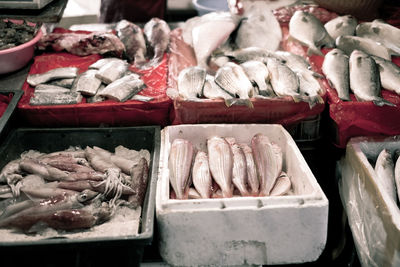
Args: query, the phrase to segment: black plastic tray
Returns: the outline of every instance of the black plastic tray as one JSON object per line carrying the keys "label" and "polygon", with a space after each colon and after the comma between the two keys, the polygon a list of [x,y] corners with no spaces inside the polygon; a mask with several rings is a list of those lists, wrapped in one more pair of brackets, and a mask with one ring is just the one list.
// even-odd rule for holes
{"label": "black plastic tray", "polygon": [[3,140],[6,135],[7,135],[11,128],[10,124],[12,120],[13,120],[15,116],[14,115],[16,111],[16,107],[18,103],[18,102],[23,94],[23,91],[21,90],[9,91],[11,90],[0,90],[0,94],[7,95],[11,93],[13,94],[12,98],[5,111],[0,118],[0,140]]}
{"label": "black plastic tray", "polygon": [[0,242],[0,250],[10,264],[22,266],[33,266],[37,265],[44,266],[123,266],[132,266],[139,265],[143,254],[144,246],[151,244],[153,238],[155,195],[160,149],[160,126],[144,126],[142,127],[100,128],[60,128],[56,129],[36,128],[22,128],[13,130],[0,148],[0,169],[11,160],[18,158],[21,153],[30,149],[38,150],[45,153],[66,149],[70,146],[96,146],[113,151],[116,146],[121,145],[134,150],[147,149],[151,154],[151,162],[149,168],[149,180],[141,217],[141,222],[138,235],[131,235],[120,237],[98,238],[90,238],[78,240],[68,239],[47,239],[31,242]]}

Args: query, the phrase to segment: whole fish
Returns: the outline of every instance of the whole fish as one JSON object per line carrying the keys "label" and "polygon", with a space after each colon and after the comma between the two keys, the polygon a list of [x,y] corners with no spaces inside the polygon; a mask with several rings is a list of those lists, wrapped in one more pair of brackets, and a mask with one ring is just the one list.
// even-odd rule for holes
{"label": "whole fish", "polygon": [[165,21],[158,18],[153,18],[147,22],[144,26],[144,33],[147,38],[147,40],[154,51],[154,55],[150,62],[150,66],[158,65],[162,59],[169,46],[170,35],[170,29],[168,25]]}
{"label": "whole fish", "polygon": [[175,139],[172,143],[170,150],[169,158],[168,162],[169,170],[170,178],[169,176],[170,183],[178,199],[183,199],[187,198],[187,192],[189,185],[190,179],[189,179],[193,156],[194,150],[192,143],[190,141],[183,139]]}
{"label": "whole fish", "polygon": [[358,101],[372,101],[375,105],[380,106],[387,105],[391,106],[395,106],[394,104],[384,99],[380,95],[381,86],[380,82],[378,69],[374,60],[369,56],[363,52],[356,50],[351,53],[349,62],[350,80],[350,87],[356,97]]}
{"label": "whole fish", "polygon": [[395,180],[394,165],[393,161],[392,156],[389,150],[385,149],[383,149],[379,154],[374,168],[376,175],[377,179],[377,183],[381,185],[384,191],[386,191],[390,197],[394,200],[395,203],[397,203],[396,189]]}
{"label": "whole fish", "polygon": [[128,69],[128,65],[129,66],[127,62],[123,60],[111,60],[99,69],[95,75],[96,77],[106,84],[109,84],[116,80],[120,78],[125,74]]}
{"label": "whole fish", "polygon": [[400,157],[398,157],[395,164],[394,174],[395,182],[397,190],[397,195],[399,202],[400,200]]}
{"label": "whole fish", "polygon": [[259,133],[254,136],[251,141],[251,145],[253,152],[259,178],[260,182],[260,196],[269,196],[272,189],[277,179],[282,172],[283,158],[282,152],[279,146],[271,142],[267,136]]}
{"label": "whole fish", "polygon": [[342,36],[348,35],[351,36],[355,35],[355,31],[357,26],[357,19],[354,17],[350,15],[345,15],[343,16],[339,16],[327,22],[324,26],[329,35],[330,35],[335,41],[337,37]]}
{"label": "whole fish", "polygon": [[215,77],[207,74],[206,77],[206,79],[203,88],[203,96],[209,99],[223,99],[225,100],[230,99],[233,97],[231,95],[226,92],[217,85],[215,81]]}
{"label": "whole fish", "polygon": [[257,169],[254,161],[253,152],[250,146],[246,144],[240,144],[240,146],[245,156],[246,162],[247,179],[249,187],[250,187],[250,194],[254,196],[257,196],[259,192],[259,178],[257,174]]}
{"label": "whole fish", "polygon": [[212,176],[221,189],[223,197],[228,198],[233,197],[232,174],[233,162],[233,158],[230,146],[223,138],[215,136],[207,140],[207,145],[209,160],[209,165]]}
{"label": "whole fish", "polygon": [[308,47],[307,55],[311,55],[312,54],[323,55],[319,48],[322,46],[334,47],[334,41],[330,35],[327,32],[323,24],[313,14],[299,10],[297,10],[293,15],[289,23],[289,33],[291,37],[297,40]]}
{"label": "whole fish", "polygon": [[212,185],[212,179],[209,166],[209,160],[208,156],[205,152],[201,151],[198,151],[195,157],[195,158],[192,170],[192,174],[193,184],[197,192],[200,194],[201,198],[209,198],[211,197]]}
{"label": "whole fish", "polygon": [[380,77],[381,84],[383,88],[394,92],[398,94],[400,94],[400,67],[392,62],[385,59],[379,57],[373,56],[373,58],[378,66]]}
{"label": "whole fish", "polygon": [[66,88],[50,84],[40,84],[36,86],[34,90],[34,94],[38,94],[45,93],[45,94],[50,93],[60,94],[69,93],[71,92],[71,89]]}
{"label": "whole fish", "polygon": [[247,188],[248,184],[247,171],[247,167],[246,158],[241,148],[236,142],[235,138],[230,137],[226,137],[225,139],[229,145],[230,145],[233,159],[232,180],[232,181],[235,186],[240,192],[241,196],[249,196],[249,193]]}
{"label": "whole fish", "polygon": [[313,75],[317,75],[312,71],[311,66],[307,60],[303,57],[292,53],[287,51],[275,51],[272,58],[276,58],[288,67],[295,72],[304,71],[308,71],[312,73]]}
{"label": "whole fish", "polygon": [[280,176],[277,179],[275,184],[270,193],[271,196],[281,196],[287,194],[291,188],[291,181],[287,174],[284,172],[282,172]]}
{"label": "whole fish", "polygon": [[77,79],[74,83],[72,90],[79,92],[84,95],[90,96],[94,96],[98,90],[102,82],[99,78],[96,77],[97,71],[98,70],[93,69],[89,69],[78,76]]}
{"label": "whole fish", "polygon": [[391,61],[391,56],[389,50],[383,45],[372,40],[356,36],[339,36],[336,40],[336,47],[341,50],[349,56],[354,50],[359,50],[364,52],[370,55],[378,56],[386,59]]}
{"label": "whole fish", "polygon": [[265,96],[275,96],[275,94],[270,84],[269,83],[269,71],[267,67],[263,62],[251,60],[243,63],[241,65],[248,77],[251,82],[256,86],[258,90],[258,94]]}
{"label": "whole fish", "polygon": [[322,70],[326,77],[331,87],[335,89],[340,99],[346,101],[350,101],[350,97],[349,94],[350,90],[349,77],[349,58],[342,50],[338,49],[333,49],[326,54],[324,60],[322,67]]}
{"label": "whole fish", "polygon": [[324,101],[320,94],[322,91],[321,87],[318,81],[310,72],[306,71],[298,71],[300,72],[296,72],[297,78],[298,76],[299,86],[299,92],[302,97],[302,100],[309,103],[309,106],[311,110],[316,104],[324,104]]}
{"label": "whole fish", "polygon": [[117,23],[116,27],[117,35],[124,44],[125,46],[125,51],[128,58],[129,62],[134,62],[138,66],[142,65],[147,61],[145,57],[147,52],[145,39],[141,28],[133,23],[126,20],[122,20]]}
{"label": "whole fish", "polygon": [[115,100],[116,101],[123,102],[129,99],[136,94],[146,87],[143,81],[135,74],[130,74],[116,80],[105,87],[98,95],[106,98]]}
{"label": "whole fish", "polygon": [[[243,101],[243,103],[249,107],[253,108],[253,105],[249,98],[254,96],[254,89],[248,77],[241,66],[232,62],[228,62],[222,67],[218,70],[215,76],[215,82],[224,90],[233,96],[238,98]],[[225,102],[229,106],[233,105],[238,99],[230,99]]]}
{"label": "whole fish", "polygon": [[50,81],[49,84],[50,84],[62,87],[69,88],[69,90],[72,86],[74,82],[75,78],[66,78],[64,79],[59,79]]}
{"label": "whole fish", "polygon": [[249,47],[247,48],[239,49],[231,51],[226,51],[218,50],[214,51],[215,56],[216,55],[223,55],[235,60],[236,61],[240,63],[244,63],[244,62],[252,60],[259,61],[266,63],[267,59],[271,57],[274,57],[276,52],[270,51],[269,50],[257,47]]}
{"label": "whole fish", "polygon": [[78,68],[74,67],[66,67],[62,68],[58,68],[52,69],[44,73],[38,74],[32,74],[28,75],[27,80],[28,84],[34,87],[38,85],[39,84],[48,82],[52,80],[67,78],[74,78],[77,76],[78,72]]}
{"label": "whole fish", "polygon": [[30,98],[30,102],[29,100],[30,105],[61,105],[76,104],[81,102],[82,100],[82,96],[80,93],[74,92],[70,92],[72,93],[61,93],[57,94],[51,93],[41,93],[37,94]]}
{"label": "whole fish", "polygon": [[197,98],[203,96],[203,87],[205,82],[206,76],[206,71],[203,67],[194,66],[183,69],[179,74],[178,79],[178,89],[179,93],[183,98],[188,100]]}

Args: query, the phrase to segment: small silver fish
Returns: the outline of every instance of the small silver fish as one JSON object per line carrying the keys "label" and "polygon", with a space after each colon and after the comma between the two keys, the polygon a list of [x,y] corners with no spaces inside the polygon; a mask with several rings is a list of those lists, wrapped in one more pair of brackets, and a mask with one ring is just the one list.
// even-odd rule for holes
{"label": "small silver fish", "polygon": [[192,174],[193,184],[198,193],[201,195],[201,198],[209,198],[211,197],[212,189],[212,179],[210,170],[209,165],[209,160],[208,156],[205,152],[201,151],[198,151],[195,157],[195,158],[192,170]]}
{"label": "small silver fish", "polygon": [[383,45],[372,40],[356,36],[339,36],[336,40],[336,47],[341,50],[349,56],[354,50],[359,50],[364,52],[370,55],[378,56],[386,59],[391,61],[391,56],[388,49]]}
{"label": "small silver fish", "polygon": [[400,94],[400,67],[392,62],[380,57],[372,56],[378,66],[380,77],[381,84],[383,88],[394,92],[398,94]]}
{"label": "small silver fish", "polygon": [[343,16],[339,16],[327,22],[324,26],[329,35],[330,35],[335,41],[337,37],[342,36],[348,35],[352,36],[355,35],[355,31],[357,26],[357,19],[354,17],[350,15],[345,15]]}
{"label": "small silver fish", "polygon": [[238,62],[241,63],[252,60],[259,61],[266,63],[266,60],[271,57],[274,57],[274,52],[269,50],[257,47],[249,47],[247,48],[239,49],[231,51],[225,51],[217,50],[213,52],[216,56],[220,54],[228,57],[229,58],[233,59]]}
{"label": "small silver fish", "polygon": [[277,179],[274,186],[271,191],[270,194],[272,196],[281,196],[287,194],[291,188],[291,181],[287,174],[284,172],[282,172],[280,176]]}
{"label": "small silver fish", "polygon": [[98,90],[102,82],[99,78],[96,77],[97,71],[98,70],[90,69],[81,74],[77,77],[77,81],[75,82],[73,88],[71,89],[84,95],[90,96],[94,96]]}
{"label": "small silver fish", "polygon": [[59,79],[50,81],[49,84],[50,84],[62,87],[69,88],[69,90],[72,86],[74,82],[75,78],[66,78],[64,79]]}
{"label": "small silver fish", "polygon": [[143,30],[146,37],[148,41],[154,52],[154,56],[150,61],[150,66],[157,65],[162,59],[169,46],[170,35],[170,29],[168,25],[164,20],[157,18],[153,18],[147,22],[144,26]]}
{"label": "small silver fish", "polygon": [[269,76],[269,71],[267,67],[263,62],[251,60],[243,63],[241,65],[251,82],[256,86],[258,90],[258,94],[262,95],[263,96],[275,96],[275,94],[269,82],[270,77]]}
{"label": "small silver fish", "polygon": [[77,76],[78,72],[78,68],[74,67],[67,67],[63,68],[58,68],[50,70],[44,73],[38,74],[34,74],[28,75],[27,80],[28,84],[34,87],[38,85],[39,84],[48,82],[52,80],[67,78],[74,78]]}
{"label": "small silver fish", "polygon": [[342,50],[338,49],[333,49],[326,54],[324,60],[322,67],[322,70],[326,77],[331,87],[335,89],[338,94],[338,97],[342,100],[346,101],[350,101],[350,97],[349,94],[350,90],[349,77],[349,58]]}
{"label": "small silver fish", "polygon": [[105,87],[98,95],[121,102],[123,102],[129,99],[136,94],[146,87],[143,81],[135,74],[130,74],[116,80]]}
{"label": "small silver fish", "polygon": [[250,146],[246,144],[240,144],[240,146],[245,156],[246,160],[246,165],[248,185],[250,186],[250,194],[254,196],[257,196],[259,192],[259,178],[257,174],[257,169],[254,161],[253,152]]}
{"label": "small silver fish", "polygon": [[178,80],[178,90],[181,97],[188,100],[197,98],[203,96],[203,87],[205,82],[206,76],[206,71],[203,67],[193,66],[184,69],[179,73]]}
{"label": "small silver fish", "polygon": [[94,63],[89,66],[88,68],[91,69],[99,69],[103,67],[105,65],[112,61],[120,61],[121,59],[113,57],[111,58],[104,58],[100,59]]}
{"label": "small silver fish", "polygon": [[203,87],[203,96],[209,99],[223,99],[225,100],[230,99],[233,97],[232,96],[219,87],[215,82],[215,77],[207,74],[206,76],[206,80]]}
{"label": "small silver fish", "polygon": [[36,95],[30,99],[30,105],[59,105],[76,104],[81,102],[82,100],[82,96],[80,93],[74,92],[70,92],[72,93],[53,94],[55,93],[40,93]]}
{"label": "small silver fish", "polygon": [[99,79],[105,84],[109,84],[116,80],[120,78],[125,74],[128,69],[128,65],[129,66],[127,62],[123,60],[112,60],[107,63],[99,69],[95,76]]}
{"label": "small silver fish", "polygon": [[35,87],[34,94],[47,93],[54,93],[58,94],[69,93],[71,92],[71,89],[54,85],[48,84],[40,84]]}
{"label": "small silver fish", "polygon": [[397,202],[396,189],[395,180],[394,165],[393,161],[392,156],[389,150],[385,149],[383,149],[379,154],[377,159],[376,164],[374,169],[376,174],[378,184],[382,185],[382,187],[389,195],[394,201],[396,204]]}
{"label": "small silver fish", "polygon": [[248,182],[247,173],[247,169],[246,158],[242,150],[238,144],[236,142],[235,138],[230,137],[226,137],[225,139],[230,146],[233,158],[232,181],[235,186],[240,192],[241,196],[249,196],[249,193],[247,187]]}
{"label": "small silver fish", "polygon": [[126,20],[122,20],[117,23],[116,27],[117,35],[124,44],[127,57],[128,57],[129,62],[134,62],[138,66],[139,66],[146,62],[146,58],[145,58],[147,51],[145,39],[141,28],[133,23]]}

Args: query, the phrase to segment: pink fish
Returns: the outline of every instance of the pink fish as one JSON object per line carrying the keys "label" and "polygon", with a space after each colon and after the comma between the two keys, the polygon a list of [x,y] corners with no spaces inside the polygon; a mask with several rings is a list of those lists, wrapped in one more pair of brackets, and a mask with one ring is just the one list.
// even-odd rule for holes
{"label": "pink fish", "polygon": [[206,153],[202,151],[198,151],[196,155],[192,170],[192,177],[194,186],[201,198],[210,198],[211,196],[212,183],[212,179],[209,167],[209,161],[208,157]]}
{"label": "pink fish", "polygon": [[291,181],[287,174],[284,172],[282,172],[280,176],[277,179],[275,184],[270,193],[271,196],[281,196],[287,194],[291,188]]}
{"label": "pink fish", "polygon": [[254,196],[257,196],[259,192],[259,178],[257,172],[256,166],[254,161],[253,152],[250,146],[246,144],[240,144],[240,148],[241,147],[246,159],[247,180],[250,187],[250,194]]}
{"label": "pink fish", "polygon": [[248,196],[249,194],[247,187],[248,180],[247,173],[247,169],[246,158],[242,150],[238,144],[236,142],[235,138],[229,137],[225,138],[225,139],[228,143],[230,145],[233,157],[233,158],[232,181],[235,186],[240,192],[241,196]]}

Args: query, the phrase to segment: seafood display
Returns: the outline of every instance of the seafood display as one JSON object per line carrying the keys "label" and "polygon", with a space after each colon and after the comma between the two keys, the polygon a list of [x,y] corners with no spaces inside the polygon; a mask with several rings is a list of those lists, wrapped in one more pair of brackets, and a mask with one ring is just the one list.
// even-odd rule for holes
{"label": "seafood display", "polygon": [[0,216],[0,228],[17,229],[26,233],[35,233],[43,231],[49,227],[58,230],[67,230],[86,229],[110,220],[121,208],[137,209],[142,206],[147,186],[150,155],[147,150],[136,151],[120,146],[116,147],[114,153],[110,152],[99,147],[94,146],[85,148],[73,147],[66,150],[47,154],[32,150],[22,153],[20,157],[7,163],[0,172],[0,193],[2,212]]}
{"label": "seafood display", "polygon": [[212,198],[228,198],[241,196],[245,197],[252,196],[279,196],[290,194],[291,186],[291,180],[284,171],[284,167],[283,162],[284,158],[280,147],[270,140],[266,135],[260,133],[253,136],[249,143],[238,143],[235,138],[214,136],[207,140],[207,151],[197,150],[189,140],[179,138],[174,140],[171,145],[168,162],[169,167],[169,179],[172,190],[170,198],[183,199]]}

